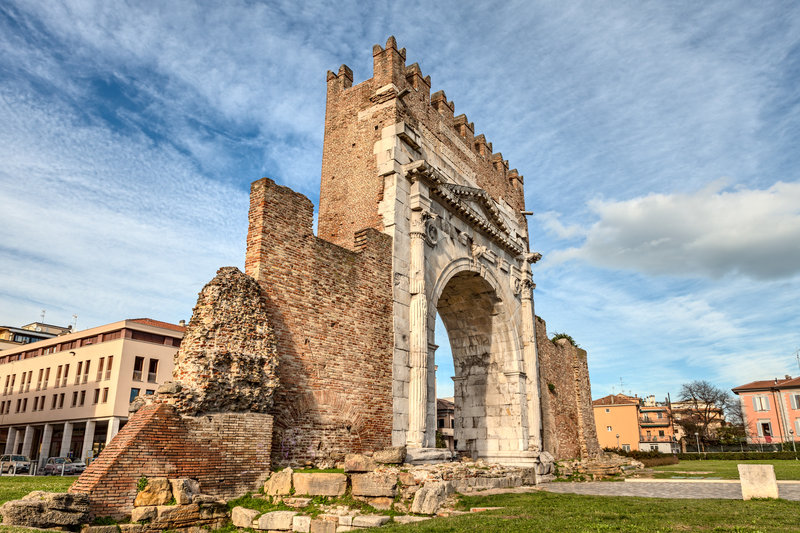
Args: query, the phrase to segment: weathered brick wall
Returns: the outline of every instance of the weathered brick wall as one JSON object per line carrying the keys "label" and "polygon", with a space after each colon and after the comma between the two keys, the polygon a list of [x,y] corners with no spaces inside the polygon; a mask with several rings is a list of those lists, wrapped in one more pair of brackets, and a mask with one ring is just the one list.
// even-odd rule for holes
{"label": "weathered brick wall", "polygon": [[377,45],[373,49],[373,77],[353,87],[353,72],[343,64],[337,75],[329,71],[320,199],[319,237],[351,249],[353,232],[367,227],[382,230],[382,222],[378,214],[378,204],[382,199],[384,180],[377,170],[375,144],[380,138],[382,128],[404,121],[429,140],[436,153],[415,153],[414,158],[427,158],[440,166],[454,166],[461,176],[468,177],[497,201],[505,200],[517,214],[524,209],[523,177],[504,160],[501,153],[492,153],[492,144],[487,142],[484,135],[474,136],[474,126],[465,115],[454,117],[454,106],[441,90],[431,95],[431,81],[429,76],[423,77],[417,64],[406,66],[406,49],[398,49],[394,37],[387,41],[385,49]]}
{"label": "weathered brick wall", "polygon": [[560,340],[555,343],[549,340],[546,329],[546,322],[536,316],[536,328],[541,398],[543,418],[543,440],[544,448],[552,453],[556,459],[583,458],[592,457],[600,453],[591,401],[591,392],[586,351],[576,347],[565,340]]}
{"label": "weathered brick wall", "polygon": [[313,206],[307,198],[265,178],[252,184],[246,264],[246,272],[263,286],[270,321],[276,337],[280,360],[278,370],[280,385],[274,395],[275,433],[273,443],[273,458],[276,464],[310,461],[319,464],[329,464],[346,453],[380,449],[390,445],[392,422],[392,332],[391,238],[370,228],[353,236],[352,251],[313,236],[312,230]]}
{"label": "weathered brick wall", "polygon": [[110,516],[118,520],[130,514],[137,491],[139,477],[193,478],[199,480],[202,493],[228,499],[259,489],[269,473],[272,429],[272,415],[252,413],[231,413],[208,415],[196,418],[180,416],[173,407],[163,404],[141,407],[98,457],[72,485],[68,492],[89,494],[92,505],[92,513],[94,517]]}

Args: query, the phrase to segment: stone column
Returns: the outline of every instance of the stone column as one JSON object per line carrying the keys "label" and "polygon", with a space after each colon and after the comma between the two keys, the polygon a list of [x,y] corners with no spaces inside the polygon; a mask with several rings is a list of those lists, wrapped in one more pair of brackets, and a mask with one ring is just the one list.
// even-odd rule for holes
{"label": "stone column", "polygon": [[32,448],[34,428],[30,425],[27,425],[25,429],[22,451],[22,455],[30,457]]}
{"label": "stone column", "polygon": [[42,440],[38,462],[40,472],[49,457],[51,443],[52,441],[53,425],[48,423],[44,425]]}
{"label": "stone column", "polygon": [[17,436],[17,430],[12,427],[8,427],[8,434],[4,452],[4,454],[9,454],[13,453],[13,451]]}
{"label": "stone column", "polygon": [[528,441],[528,450],[537,451],[542,450],[540,394],[538,372],[538,356],[536,342],[535,319],[533,296],[534,283],[529,278],[522,282],[521,291],[522,313],[523,357],[527,382],[527,401]]}
{"label": "stone column", "polygon": [[60,446],[59,456],[64,457],[68,455],[69,453],[73,430],[73,423],[69,422],[65,422],[62,437],[61,448]]}
{"label": "stone column", "polygon": [[108,427],[106,435],[106,447],[110,443],[114,436],[118,433],[120,424],[120,419],[117,417],[112,417],[108,422]]}
{"label": "stone column", "polygon": [[87,420],[85,430],[83,444],[81,453],[79,457],[85,461],[89,453],[92,449],[92,444],[94,439],[94,435],[96,422],[93,420]]}
{"label": "stone column", "polygon": [[425,283],[425,256],[424,219],[422,210],[412,211],[410,238],[410,281],[409,286],[411,297],[409,314],[410,336],[410,345],[409,364],[410,368],[409,395],[409,426],[407,445],[414,448],[424,447],[426,425],[428,396],[428,321],[427,299]]}
{"label": "stone column", "polygon": [[428,344],[429,355],[428,353],[427,372],[428,376],[427,383],[427,404],[426,433],[423,442],[423,447],[436,447],[436,432],[438,427],[437,422],[437,404],[436,381],[436,376],[435,353],[439,346],[429,341]]}

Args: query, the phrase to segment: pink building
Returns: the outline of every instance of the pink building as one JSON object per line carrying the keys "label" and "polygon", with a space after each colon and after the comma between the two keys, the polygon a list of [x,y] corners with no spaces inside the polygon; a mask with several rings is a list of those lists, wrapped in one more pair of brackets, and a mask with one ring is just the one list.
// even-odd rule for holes
{"label": "pink building", "polygon": [[787,375],[784,379],[777,379],[753,382],[731,389],[734,393],[738,395],[741,402],[746,434],[749,442],[765,444],[783,442],[800,441],[800,378],[793,378]]}

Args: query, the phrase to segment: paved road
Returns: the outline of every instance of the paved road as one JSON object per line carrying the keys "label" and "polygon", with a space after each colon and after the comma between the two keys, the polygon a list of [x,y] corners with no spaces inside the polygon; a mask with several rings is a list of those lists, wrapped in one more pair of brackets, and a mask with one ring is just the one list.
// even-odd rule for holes
{"label": "paved road", "polygon": [[[561,482],[549,483],[537,486],[541,490],[558,493],[569,493],[608,496],[634,496],[658,498],[678,498],[701,499],[713,498],[726,499],[741,499],[741,488],[739,482],[700,481],[688,482],[651,480],[653,481],[621,482],[585,482],[575,483]],[[780,498],[789,500],[800,501],[800,483],[779,483],[779,494]]]}

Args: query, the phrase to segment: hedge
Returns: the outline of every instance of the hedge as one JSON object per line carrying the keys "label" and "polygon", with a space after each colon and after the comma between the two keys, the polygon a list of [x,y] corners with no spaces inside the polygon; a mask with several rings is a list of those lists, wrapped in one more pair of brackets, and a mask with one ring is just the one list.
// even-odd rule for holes
{"label": "hedge", "polygon": [[681,453],[677,454],[678,459],[683,460],[758,460],[781,459],[796,459],[800,458],[800,454],[790,451],[784,451],[782,452],[734,452],[692,453]]}

